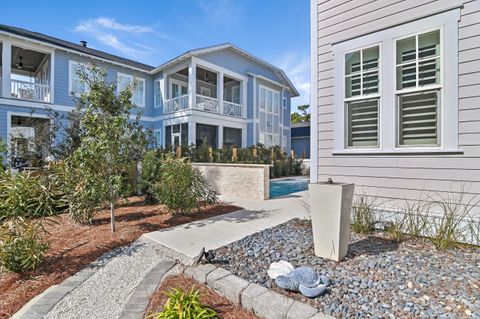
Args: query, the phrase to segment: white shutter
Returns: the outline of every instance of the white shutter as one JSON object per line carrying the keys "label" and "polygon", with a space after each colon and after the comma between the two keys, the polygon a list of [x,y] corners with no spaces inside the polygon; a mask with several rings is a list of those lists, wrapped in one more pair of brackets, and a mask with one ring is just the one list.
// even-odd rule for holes
{"label": "white shutter", "polygon": [[347,102],[347,116],[348,134],[347,138],[348,142],[347,147],[354,147],[371,146],[375,147],[378,146],[378,99],[371,99],[367,100]]}
{"label": "white shutter", "polygon": [[438,120],[439,90],[426,92],[398,95],[399,120],[399,145],[438,145]]}

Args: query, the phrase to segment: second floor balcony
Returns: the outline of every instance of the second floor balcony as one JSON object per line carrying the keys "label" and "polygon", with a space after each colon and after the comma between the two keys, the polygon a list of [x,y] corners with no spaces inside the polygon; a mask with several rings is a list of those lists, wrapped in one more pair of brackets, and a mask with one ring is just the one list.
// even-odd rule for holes
{"label": "second floor balcony", "polygon": [[[164,102],[163,114],[168,114],[180,111],[193,109],[241,119],[246,118],[246,96],[244,80],[240,80],[220,72],[215,72],[195,65],[195,72],[189,72],[189,68],[185,68],[173,73],[167,75],[165,80],[166,82],[165,93],[168,98]],[[194,73],[195,81],[191,81],[191,73]]]}
{"label": "second floor balcony", "polygon": [[2,97],[23,100],[46,103],[52,103],[51,72],[51,55],[47,53],[20,47],[5,42],[0,44],[2,56],[0,67],[1,89]]}

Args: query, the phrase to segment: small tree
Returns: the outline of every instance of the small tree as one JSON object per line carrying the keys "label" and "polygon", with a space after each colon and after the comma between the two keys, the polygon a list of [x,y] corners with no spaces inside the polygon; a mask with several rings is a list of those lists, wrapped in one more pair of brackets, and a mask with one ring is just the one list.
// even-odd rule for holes
{"label": "small tree", "polygon": [[300,112],[293,112],[291,115],[291,123],[298,123],[309,122],[310,120],[310,113],[308,113],[308,108],[309,110],[310,105],[306,104],[304,105],[300,105],[297,107]]}
{"label": "small tree", "polygon": [[145,135],[139,123],[139,115],[131,121],[130,117],[135,107],[131,101],[132,95],[132,85],[117,94],[117,87],[115,83],[107,83],[104,69],[91,66],[87,72],[80,72],[81,80],[85,82],[89,89],[84,95],[81,100],[84,107],[80,121],[80,125],[83,131],[80,144],[73,154],[76,163],[91,163],[83,167],[94,171],[89,173],[103,184],[102,202],[110,208],[112,233],[115,231],[115,204],[121,195],[122,186],[125,181],[126,172],[132,167],[132,163],[141,159],[147,144]]}

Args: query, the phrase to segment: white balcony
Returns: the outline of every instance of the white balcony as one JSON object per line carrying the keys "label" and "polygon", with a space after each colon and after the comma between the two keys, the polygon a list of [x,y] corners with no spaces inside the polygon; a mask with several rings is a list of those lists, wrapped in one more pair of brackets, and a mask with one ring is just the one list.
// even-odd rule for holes
{"label": "white balcony", "polygon": [[182,96],[176,97],[168,100],[165,102],[164,107],[163,113],[166,114],[173,113],[178,111],[185,110],[189,108],[189,97],[188,95],[184,95]]}
{"label": "white balcony", "polygon": [[13,98],[38,102],[42,102],[49,103],[51,102],[51,90],[50,85],[34,83],[15,79],[11,79],[11,97]]}
{"label": "white balcony", "polygon": [[205,111],[213,113],[220,113],[218,99],[200,95],[196,95],[196,99],[195,108],[199,110]]}
{"label": "white balcony", "polygon": [[246,118],[246,82],[246,78],[239,75],[235,78],[226,75],[220,71],[215,72],[212,66],[208,69],[195,65],[190,64],[188,67],[179,68],[176,72],[166,74],[164,85],[165,96],[169,98],[164,101],[163,114],[169,114],[185,110],[197,110],[240,119]]}
{"label": "white balcony", "polygon": [[225,115],[238,118],[244,118],[243,106],[239,104],[231,102],[225,101],[223,103],[223,115]]}

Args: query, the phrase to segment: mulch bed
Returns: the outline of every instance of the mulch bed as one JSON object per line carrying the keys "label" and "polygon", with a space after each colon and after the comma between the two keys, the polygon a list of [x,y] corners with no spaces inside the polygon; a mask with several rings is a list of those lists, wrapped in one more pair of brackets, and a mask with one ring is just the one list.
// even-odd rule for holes
{"label": "mulch bed", "polygon": [[150,303],[146,313],[148,315],[162,310],[162,307],[166,302],[168,298],[163,292],[168,291],[175,288],[179,288],[185,292],[189,292],[195,286],[194,290],[199,290],[200,294],[200,300],[202,304],[216,311],[220,319],[258,319],[258,317],[253,314],[234,304],[222,297],[213,290],[202,284],[200,284],[194,280],[183,275],[174,275],[166,278],[157,289],[155,293],[152,295]]}
{"label": "mulch bed", "polygon": [[38,269],[20,274],[0,274],[0,319],[8,318],[34,297],[53,285],[59,284],[110,250],[129,244],[139,238],[142,234],[198,220],[232,212],[241,208],[235,206],[221,203],[209,206],[194,214],[173,217],[163,205],[145,205],[141,197],[131,197],[127,203],[116,208],[116,232],[112,234],[110,228],[110,214],[107,210],[99,212],[90,226],[75,225],[67,215],[61,215],[46,227],[49,233],[46,237],[51,244],[44,261]]}

